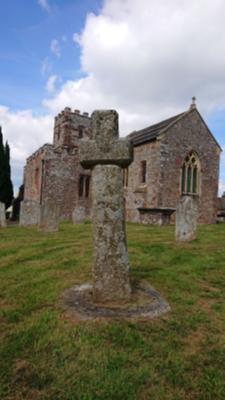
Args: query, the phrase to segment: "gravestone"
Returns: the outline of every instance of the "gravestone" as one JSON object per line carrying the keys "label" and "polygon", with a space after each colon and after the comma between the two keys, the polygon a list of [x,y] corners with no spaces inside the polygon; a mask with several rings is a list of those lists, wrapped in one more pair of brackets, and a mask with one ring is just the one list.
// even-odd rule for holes
{"label": "gravestone", "polygon": [[5,204],[1,202],[0,203],[0,227],[5,227],[7,226],[6,222],[5,209]]}
{"label": "gravestone", "polygon": [[74,224],[78,224],[82,223],[87,219],[85,207],[81,206],[79,206],[75,208],[72,213],[72,220]]}
{"label": "gravestone", "polygon": [[176,212],[176,227],[175,236],[177,241],[190,241],[196,238],[197,225],[198,213],[198,198],[190,195],[185,195],[187,196],[183,196],[178,204]]}
{"label": "gravestone", "polygon": [[93,262],[93,300],[96,302],[116,302],[129,299],[131,294],[131,290],[129,274],[129,263],[126,243],[123,186],[123,173],[122,168],[126,167],[132,162],[133,158],[132,145],[128,139],[118,139],[118,115],[116,111],[112,110],[96,111],[92,114],[92,140],[88,141],[81,141],[80,148],[80,161],[82,166],[87,169],[92,169],[92,205],[94,261]]}
{"label": "gravestone", "polygon": [[20,206],[20,210],[19,223],[21,226],[38,225],[40,220],[40,206],[39,202],[30,200],[25,200],[21,202]]}
{"label": "gravestone", "polygon": [[46,200],[41,206],[40,215],[40,221],[39,228],[44,231],[49,232],[51,232],[58,231],[59,223],[59,207],[57,203],[56,205],[56,202]]}

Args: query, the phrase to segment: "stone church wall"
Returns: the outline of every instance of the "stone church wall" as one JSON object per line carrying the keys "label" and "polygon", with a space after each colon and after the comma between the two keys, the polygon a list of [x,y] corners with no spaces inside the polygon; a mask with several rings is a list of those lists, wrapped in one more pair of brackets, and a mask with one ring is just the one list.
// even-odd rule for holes
{"label": "stone church wall", "polygon": [[72,214],[75,207],[82,206],[87,217],[89,217],[91,208],[90,171],[85,170],[80,166],[79,157],[79,143],[80,139],[87,139],[91,137],[90,123],[91,121],[87,113],[80,114],[79,109],[72,112],[70,108],[65,108],[55,119],[53,145],[47,144],[43,146],[30,157],[28,159],[24,171],[24,178],[25,186],[24,201],[29,203],[30,201],[42,205],[45,203],[53,201],[59,205],[60,219],[72,220]]}
{"label": "stone church wall", "polygon": [[181,170],[183,162],[190,151],[196,152],[200,162],[199,211],[199,223],[215,223],[216,221],[218,183],[219,171],[219,162],[220,150],[215,141],[209,132],[197,111],[194,110],[179,121],[164,134],[160,141],[160,177],[159,184],[162,189],[159,193],[159,206],[176,207],[179,198],[181,194]]}
{"label": "stone church wall", "polygon": [[[126,212],[127,221],[140,222],[140,214],[138,210],[139,207],[156,207],[158,202],[158,196],[159,188],[158,184],[159,176],[159,166],[160,160],[159,143],[155,141],[134,147],[134,160],[129,167],[128,172],[127,186],[125,186]],[[143,182],[142,175],[142,161],[146,161],[146,182]]]}

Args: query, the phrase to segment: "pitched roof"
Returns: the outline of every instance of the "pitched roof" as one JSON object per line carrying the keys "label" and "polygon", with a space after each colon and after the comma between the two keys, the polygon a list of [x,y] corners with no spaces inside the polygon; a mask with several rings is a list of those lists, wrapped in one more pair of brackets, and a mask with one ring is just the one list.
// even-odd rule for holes
{"label": "pitched roof", "polygon": [[206,128],[218,147],[219,147],[220,151],[222,151],[221,147],[213,135],[205,122],[195,106],[195,105],[191,104],[193,105],[186,111],[177,115],[150,126],[141,130],[132,132],[132,133],[128,135],[129,140],[130,139],[134,146],[137,146],[151,141],[156,139],[160,134],[164,132],[178,121],[184,117],[185,116],[194,111],[196,111],[204,124]]}
{"label": "pitched roof", "polygon": [[138,131],[135,131],[128,135],[128,137],[132,142],[134,146],[148,142],[153,140],[157,138],[161,132],[162,131],[166,130],[170,125],[174,123],[187,113],[188,112],[184,112],[182,113],[162,121],[158,123],[145,128]]}

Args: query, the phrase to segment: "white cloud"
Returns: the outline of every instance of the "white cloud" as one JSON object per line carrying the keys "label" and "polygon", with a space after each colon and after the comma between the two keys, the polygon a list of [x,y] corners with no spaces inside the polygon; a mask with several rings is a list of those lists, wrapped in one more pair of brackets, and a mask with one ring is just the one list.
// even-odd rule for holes
{"label": "white cloud", "polygon": [[48,1],[49,0],[38,0],[38,4],[45,10],[49,12],[50,11],[50,7]]}
{"label": "white cloud", "polygon": [[52,142],[53,128],[53,122],[54,124],[53,116],[49,115],[45,116],[34,116],[30,110],[13,112],[6,107],[0,106],[0,121],[3,133],[4,141],[8,140],[11,151],[11,156],[12,176],[16,189],[22,183],[23,171],[23,166],[24,168],[26,158],[46,142]]}
{"label": "white cloud", "polygon": [[[98,108],[116,108],[120,113],[120,130],[123,135],[181,111],[187,109],[194,94],[197,98],[197,107],[204,113],[225,107],[225,26],[224,22],[225,8],[225,0],[172,0],[105,0],[104,5],[99,15],[89,14],[82,32],[73,36],[73,40],[81,47],[81,69],[84,75],[82,79],[70,80],[63,84],[55,97],[43,101],[44,106],[54,115],[66,106],[90,112]],[[24,114],[12,113],[8,110],[5,115],[10,121],[5,126],[13,144],[15,156],[21,160],[23,150],[28,154],[44,142],[43,132],[49,132],[47,127],[53,123],[53,117],[36,117],[26,110]],[[55,56],[60,57],[61,52],[59,40],[53,39],[50,48]],[[50,72],[49,59],[45,58],[42,67],[43,74]],[[19,148],[15,145],[18,133],[24,142]],[[38,1],[48,6],[48,1]]]}
{"label": "white cloud", "polygon": [[56,56],[59,57],[61,56],[61,52],[60,45],[59,41],[57,39],[53,39],[51,42],[50,47],[51,52]]}
{"label": "white cloud", "polygon": [[127,132],[131,129],[138,128],[174,113],[182,111],[188,107],[194,94],[197,98],[197,104],[202,112],[207,112],[225,104],[225,94],[224,90],[225,82],[225,26],[224,22],[225,4],[224,0],[215,0],[212,4],[211,0],[175,0],[171,3],[166,0],[105,0],[103,8],[99,15],[89,14],[83,31],[79,35],[74,33],[73,40],[81,46],[81,67],[86,77],[78,81],[69,81],[63,86],[58,96],[51,101],[44,102],[52,111],[57,111],[66,105],[64,101],[75,107],[86,108],[90,110],[99,107],[114,107],[120,112],[122,132]]}
{"label": "white cloud", "polygon": [[52,93],[54,93],[57,80],[58,80],[58,76],[56,75],[51,75],[48,79],[47,83],[46,84],[46,88],[47,92],[51,94]]}

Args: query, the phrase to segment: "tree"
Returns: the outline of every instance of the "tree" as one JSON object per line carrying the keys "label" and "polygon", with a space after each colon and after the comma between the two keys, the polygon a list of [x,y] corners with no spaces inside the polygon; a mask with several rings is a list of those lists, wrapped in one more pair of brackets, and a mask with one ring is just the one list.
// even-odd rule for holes
{"label": "tree", "polygon": [[10,148],[7,141],[5,147],[3,141],[3,136],[1,126],[0,128],[0,202],[4,203],[6,208],[7,208],[11,205],[13,198],[13,187],[11,179],[10,155]]}
{"label": "tree", "polygon": [[0,168],[1,166],[0,170],[0,174],[2,174],[3,168],[2,170],[3,166],[4,154],[4,149],[3,140],[2,129],[0,125]]}
{"label": "tree", "polygon": [[19,220],[20,211],[20,207],[22,200],[23,202],[24,194],[24,184],[22,184],[19,188],[19,192],[17,197],[13,200],[13,207],[12,220],[14,221]]}
{"label": "tree", "polygon": [[0,201],[2,201],[3,192],[4,184],[4,180],[5,162],[5,154],[3,140],[2,129],[0,125]]}

